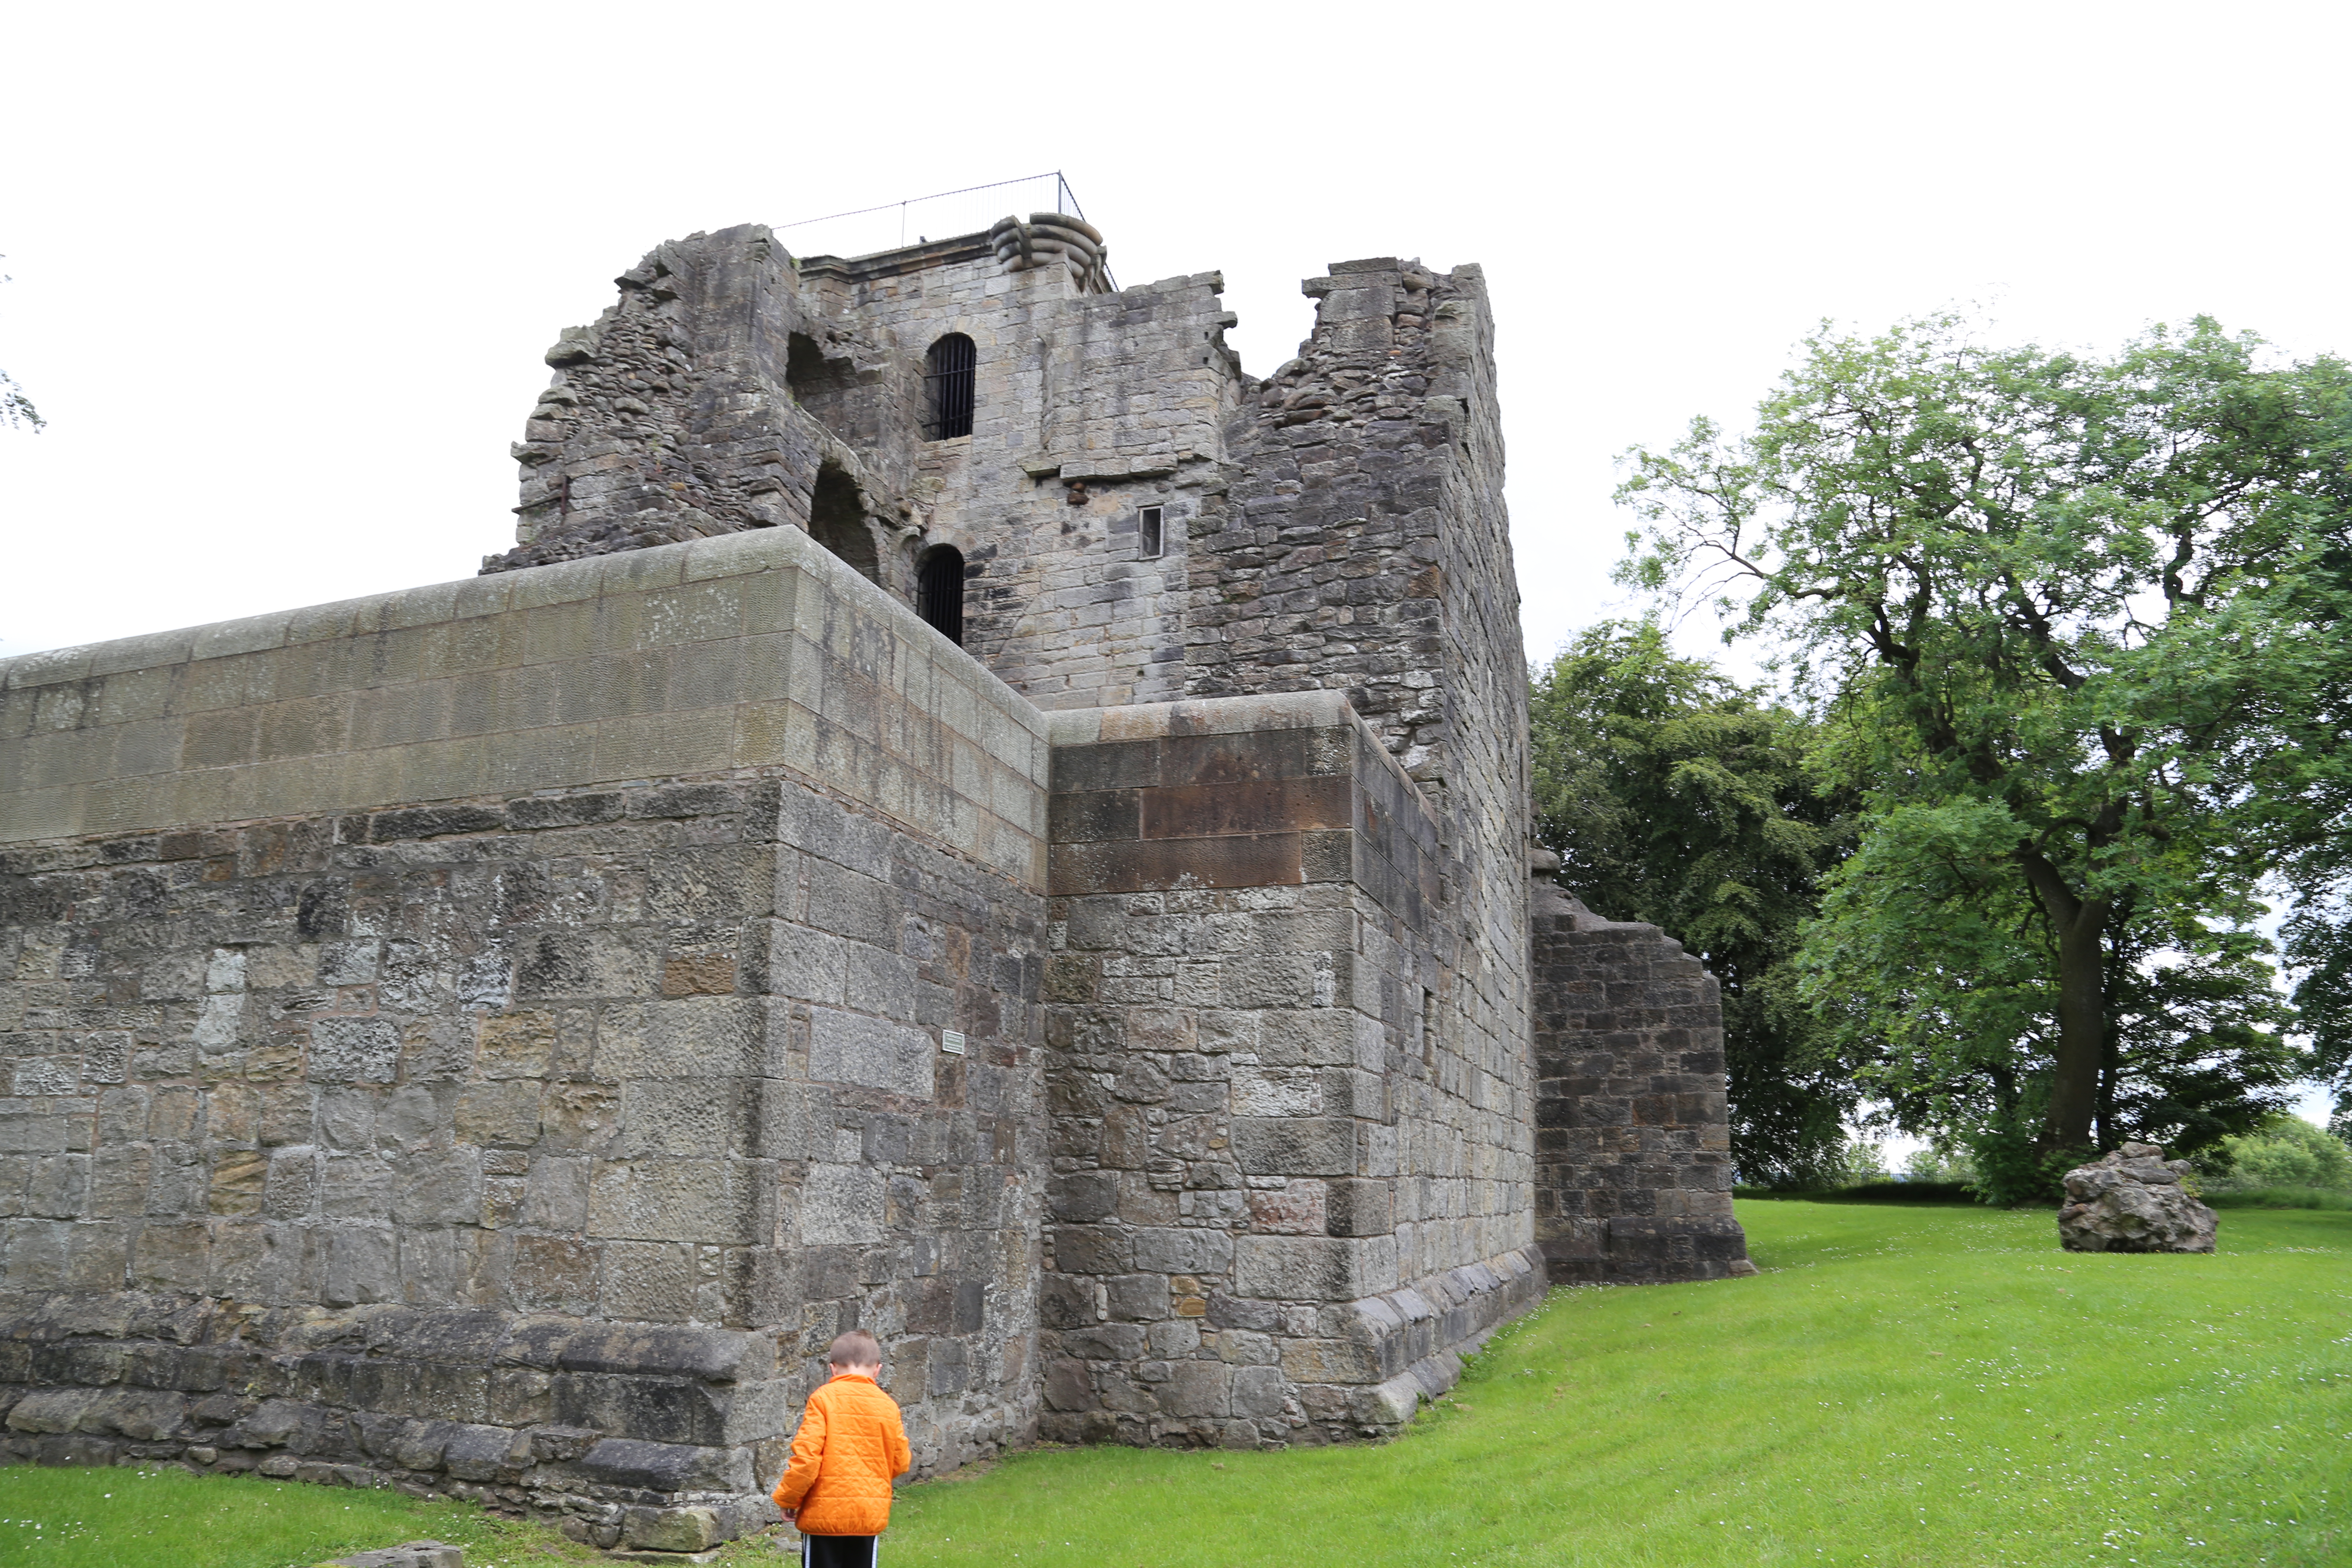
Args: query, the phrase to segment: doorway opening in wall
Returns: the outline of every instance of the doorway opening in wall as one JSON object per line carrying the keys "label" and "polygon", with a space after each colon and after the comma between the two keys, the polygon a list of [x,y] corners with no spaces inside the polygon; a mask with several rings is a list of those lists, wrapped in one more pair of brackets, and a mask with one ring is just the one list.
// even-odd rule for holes
{"label": "doorway opening in wall", "polygon": [[962,643],[965,564],[960,551],[951,545],[938,545],[924,553],[918,564],[918,611],[923,620],[960,647]]}
{"label": "doorway opening in wall", "polygon": [[870,581],[879,581],[878,559],[872,531],[866,520],[858,486],[846,471],[830,461],[821,464],[814,489],[809,531],[814,540]]}
{"label": "doorway opening in wall", "polygon": [[1163,524],[1163,508],[1160,506],[1146,506],[1139,510],[1139,558],[1146,559],[1156,558],[1163,553],[1164,545]]}
{"label": "doorway opening in wall", "polygon": [[940,440],[971,435],[974,416],[976,350],[972,340],[961,333],[950,333],[934,342],[927,353],[925,382],[925,439]]}

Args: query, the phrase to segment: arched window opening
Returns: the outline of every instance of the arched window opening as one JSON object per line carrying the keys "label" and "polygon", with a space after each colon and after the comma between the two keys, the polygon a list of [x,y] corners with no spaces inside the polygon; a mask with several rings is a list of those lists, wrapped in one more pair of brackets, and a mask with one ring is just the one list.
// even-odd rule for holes
{"label": "arched window opening", "polygon": [[922,618],[951,641],[962,646],[965,564],[960,551],[950,545],[940,545],[924,553],[918,567],[918,610]]}
{"label": "arched window opening", "polygon": [[877,554],[871,528],[866,521],[861,497],[855,480],[842,468],[829,461],[820,466],[813,494],[809,531],[814,540],[870,581],[879,581]]}
{"label": "arched window opening", "polygon": [[976,350],[971,339],[962,333],[950,333],[938,340],[928,352],[925,382],[925,439],[939,440],[971,435],[974,411]]}

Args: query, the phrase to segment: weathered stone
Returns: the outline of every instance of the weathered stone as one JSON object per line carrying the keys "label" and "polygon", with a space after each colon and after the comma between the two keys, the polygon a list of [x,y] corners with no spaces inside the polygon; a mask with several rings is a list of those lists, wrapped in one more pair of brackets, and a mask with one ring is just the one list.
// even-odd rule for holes
{"label": "weathered stone", "polygon": [[2211,1253],[2215,1249],[2218,1217],[2212,1209],[2198,1202],[2181,1184],[2189,1164],[2184,1161],[2166,1162],[2160,1146],[2128,1142],[2094,1163],[2068,1171],[2063,1179],[2065,1200],[2057,1215],[2062,1245],[2068,1251]]}
{"label": "weathered stone", "polygon": [[[0,903],[26,957],[0,985],[12,1036],[0,1174],[16,1194],[4,1281],[60,1313],[0,1333],[12,1444],[47,1459],[148,1458],[565,1510],[575,1540],[688,1553],[754,1528],[828,1339],[877,1325],[922,1475],[1035,1437],[1243,1447],[1390,1433],[1544,1286],[1542,1243],[1565,1278],[1694,1278],[1746,1267],[1727,1200],[1719,1010],[1696,963],[1650,930],[1561,921],[1527,883],[1526,704],[1483,277],[1378,257],[1333,268],[1301,355],[1263,382],[1242,374],[1213,273],[1116,290],[1083,221],[1044,213],[880,258],[798,259],[754,227],[665,244],[621,279],[621,303],[550,353],[557,374],[526,425],[517,548],[473,580],[0,666],[0,693],[56,721],[14,735],[0,805]],[[973,354],[969,433],[929,355],[960,336]],[[1626,1134],[1605,1156],[1552,1136],[1590,1125]],[[1598,976],[1614,1011],[1568,1006]]]}
{"label": "weathered stone", "polygon": [[1533,885],[1536,1103],[1535,1229],[1555,1281],[1665,1280],[1738,1277],[1755,1273],[1733,1210],[1719,988],[1698,963],[1655,926],[1602,920],[1560,892],[1539,865]]}
{"label": "weathered stone", "polygon": [[677,1508],[633,1508],[627,1510],[623,1526],[623,1541],[630,1546],[644,1550],[687,1552],[701,1551],[718,1543],[721,1537],[717,1515],[709,1508],[693,1506]]}
{"label": "weathered stone", "polygon": [[438,1542],[418,1541],[394,1547],[360,1552],[330,1561],[334,1568],[464,1568],[464,1555],[461,1548]]}

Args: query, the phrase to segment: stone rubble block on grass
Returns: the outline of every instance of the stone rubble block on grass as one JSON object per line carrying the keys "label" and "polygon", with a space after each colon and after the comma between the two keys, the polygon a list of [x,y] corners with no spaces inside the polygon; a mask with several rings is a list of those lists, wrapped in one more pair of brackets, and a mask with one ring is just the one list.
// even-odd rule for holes
{"label": "stone rubble block on grass", "polygon": [[463,1552],[459,1547],[435,1541],[416,1541],[394,1547],[360,1552],[330,1561],[333,1568],[464,1568]]}
{"label": "stone rubble block on grass", "polygon": [[2194,1199],[2180,1184],[2189,1166],[2187,1161],[2164,1161],[2162,1147],[2128,1142],[2098,1161],[2070,1170],[2063,1179],[2067,1201],[2058,1214],[2062,1245],[2068,1251],[2213,1253],[2218,1219],[2213,1210]]}

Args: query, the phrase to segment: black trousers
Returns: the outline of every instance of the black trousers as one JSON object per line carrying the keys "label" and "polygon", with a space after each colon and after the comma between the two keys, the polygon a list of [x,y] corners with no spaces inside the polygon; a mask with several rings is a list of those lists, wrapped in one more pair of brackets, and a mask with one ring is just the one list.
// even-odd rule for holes
{"label": "black trousers", "polygon": [[803,1568],[875,1568],[878,1561],[878,1536],[844,1536],[803,1535]]}

